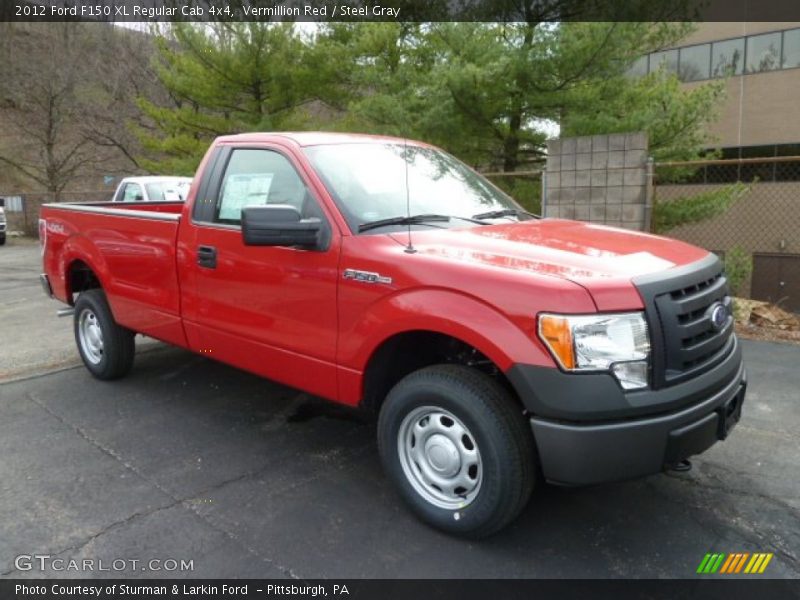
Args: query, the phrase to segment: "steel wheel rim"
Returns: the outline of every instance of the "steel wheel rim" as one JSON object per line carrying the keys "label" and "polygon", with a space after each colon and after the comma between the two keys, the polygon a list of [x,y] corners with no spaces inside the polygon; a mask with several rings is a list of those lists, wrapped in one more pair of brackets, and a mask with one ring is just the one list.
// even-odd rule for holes
{"label": "steel wheel rim", "polygon": [[103,332],[95,313],[89,309],[84,309],[79,316],[78,327],[79,340],[85,357],[90,362],[95,365],[100,363],[104,354]]}
{"label": "steel wheel rim", "polygon": [[447,410],[432,406],[423,406],[415,409],[405,416],[400,426],[397,439],[400,461],[406,478],[418,494],[428,502],[438,507],[452,510],[466,507],[473,502],[480,490],[482,479],[482,463],[480,453],[474,436],[460,419]]}

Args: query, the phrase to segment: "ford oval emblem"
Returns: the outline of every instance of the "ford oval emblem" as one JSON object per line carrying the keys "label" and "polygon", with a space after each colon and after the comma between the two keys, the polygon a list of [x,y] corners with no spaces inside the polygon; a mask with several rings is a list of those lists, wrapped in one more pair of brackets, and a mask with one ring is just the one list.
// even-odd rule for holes
{"label": "ford oval emblem", "polygon": [[723,329],[727,322],[729,314],[727,307],[718,301],[710,306],[708,312],[709,318],[713,327],[717,331]]}

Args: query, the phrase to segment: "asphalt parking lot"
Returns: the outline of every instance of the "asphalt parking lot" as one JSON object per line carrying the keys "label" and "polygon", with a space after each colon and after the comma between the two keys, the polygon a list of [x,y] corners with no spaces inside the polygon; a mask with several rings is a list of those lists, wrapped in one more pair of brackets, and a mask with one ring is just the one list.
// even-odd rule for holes
{"label": "asphalt parking lot", "polygon": [[[70,319],[57,317],[56,310],[62,306],[45,296],[38,282],[38,276],[42,272],[39,245],[34,239],[8,238],[6,246],[0,247],[0,382],[32,374],[74,366],[77,358]],[[137,341],[140,351],[155,347],[155,342],[138,337]]]}
{"label": "asphalt parking lot", "polygon": [[[38,284],[38,247],[13,239],[0,253],[0,577],[115,576],[120,577],[454,577],[691,577],[706,552],[774,552],[766,577],[800,578],[800,347],[780,344],[743,341],[750,383],[742,421],[730,438],[695,460],[692,472],[663,474],[636,481],[581,489],[540,486],[522,517],[502,533],[479,543],[450,538],[418,523],[402,505],[381,472],[374,439],[374,426],[351,412],[184,351],[149,342],[142,344],[131,376],[114,383],[98,382],[78,365],[69,320],[54,317],[58,304],[43,297]],[[193,571],[164,573],[129,567],[122,572],[18,571],[14,558],[35,553],[68,559],[193,561]]]}

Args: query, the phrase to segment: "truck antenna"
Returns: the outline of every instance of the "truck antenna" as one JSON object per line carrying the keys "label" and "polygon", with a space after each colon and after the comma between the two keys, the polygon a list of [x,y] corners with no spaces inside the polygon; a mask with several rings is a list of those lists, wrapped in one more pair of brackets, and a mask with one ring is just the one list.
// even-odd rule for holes
{"label": "truck antenna", "polygon": [[407,245],[404,251],[409,254],[417,253],[417,250],[412,246],[411,231],[411,224],[410,219],[411,215],[410,206],[410,198],[409,181],[408,148],[407,139],[404,135],[403,139],[404,151],[403,155],[404,159],[405,177],[405,187],[407,216],[408,220],[407,225]]}

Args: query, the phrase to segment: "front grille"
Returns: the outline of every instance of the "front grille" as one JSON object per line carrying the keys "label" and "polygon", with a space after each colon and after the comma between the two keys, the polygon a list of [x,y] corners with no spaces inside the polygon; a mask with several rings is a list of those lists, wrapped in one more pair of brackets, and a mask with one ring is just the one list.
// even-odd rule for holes
{"label": "front grille", "polygon": [[[728,293],[727,281],[722,271],[722,265],[716,256],[712,255],[709,259],[678,269],[666,277],[651,276],[634,280],[645,301],[653,349],[653,364],[652,379],[653,387],[664,387],[684,381],[710,369],[725,357],[733,345],[733,328],[732,303]],[[724,321],[715,326],[712,322],[712,313],[717,304],[724,306],[727,314]]]}

